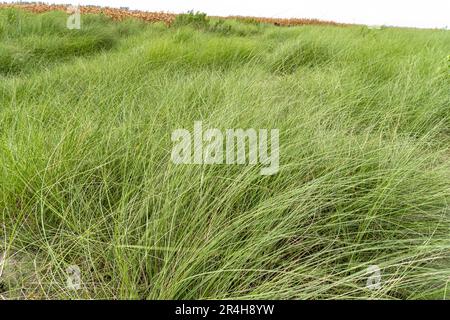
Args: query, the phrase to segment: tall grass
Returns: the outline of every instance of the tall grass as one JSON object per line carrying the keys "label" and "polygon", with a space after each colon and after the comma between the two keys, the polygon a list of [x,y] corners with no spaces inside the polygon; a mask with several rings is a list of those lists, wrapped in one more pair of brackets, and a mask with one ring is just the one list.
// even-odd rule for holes
{"label": "tall grass", "polygon": [[69,30],[66,26],[67,14],[60,12],[50,12],[38,15],[15,9],[10,8],[0,10],[0,74],[14,74],[32,71],[38,64],[41,68],[57,62],[65,61],[73,57],[88,55],[111,49],[115,46],[120,38],[138,33],[143,24],[137,21],[131,20],[118,24],[103,16],[87,15],[83,16],[83,27],[79,30]]}
{"label": "tall grass", "polygon": [[[10,73],[8,58],[0,60],[0,98],[0,237],[6,260],[2,276],[2,297],[48,298],[215,299],[389,299],[448,298],[450,273],[449,66],[450,32],[433,30],[339,28],[323,26],[280,28],[260,25],[257,32],[213,32],[184,25],[169,28],[161,24],[140,26],[123,38],[113,32],[114,45],[100,46],[103,31],[119,28],[121,24],[101,20],[92,28],[73,33],[64,29],[63,17],[53,13],[38,16],[15,12],[21,16],[22,32],[8,26],[2,37],[0,56],[18,59],[42,46],[41,65],[28,62],[18,66],[19,73]],[[267,177],[259,175],[259,168],[250,166],[200,165],[175,166],[170,160],[172,130],[180,128],[191,129],[195,120],[203,120],[204,127],[229,128],[279,128],[281,165],[279,174]],[[66,287],[66,267],[78,264],[82,273],[82,290],[72,291]],[[368,266],[377,265],[381,270],[381,287],[375,291],[366,288]],[[255,27],[234,21],[231,28]],[[82,17],[95,22],[102,17]],[[11,15],[2,10],[0,17]]]}

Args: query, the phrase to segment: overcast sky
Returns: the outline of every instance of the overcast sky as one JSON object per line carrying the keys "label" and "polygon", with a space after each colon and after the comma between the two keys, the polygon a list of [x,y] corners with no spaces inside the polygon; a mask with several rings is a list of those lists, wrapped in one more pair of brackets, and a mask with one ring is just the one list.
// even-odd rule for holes
{"label": "overcast sky", "polygon": [[225,16],[230,15],[242,15],[272,17],[281,17],[316,18],[326,20],[332,20],[340,22],[355,23],[374,25],[386,25],[439,28],[450,27],[450,0],[278,0],[274,1],[262,0],[150,0],[146,1],[128,0],[65,0],[57,1],[46,1],[52,3],[67,3],[84,5],[88,4],[115,7],[128,7],[132,9],[137,9],[151,11],[161,11],[179,13],[193,9],[205,12],[211,15]]}

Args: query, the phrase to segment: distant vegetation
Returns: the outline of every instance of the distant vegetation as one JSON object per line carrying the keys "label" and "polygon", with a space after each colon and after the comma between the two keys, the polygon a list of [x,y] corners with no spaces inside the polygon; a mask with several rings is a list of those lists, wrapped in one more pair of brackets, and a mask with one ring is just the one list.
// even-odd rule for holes
{"label": "distant vegetation", "polygon": [[[254,21],[246,25],[240,21],[231,19],[217,18],[208,18],[205,13],[191,11],[185,14],[178,14],[171,25],[174,28],[186,27],[187,26],[197,30],[216,33],[224,35],[232,35],[245,36],[257,33],[262,28],[262,23]],[[248,22],[248,19],[243,20]]]}
{"label": "distant vegetation", "polygon": [[[94,6],[80,6],[82,14],[100,14],[108,16],[115,20],[119,20],[119,21],[130,18],[136,18],[148,22],[163,22],[168,25],[172,24],[176,19],[178,15],[174,14],[157,12],[134,11],[126,9],[109,8]],[[331,21],[325,21],[314,19],[304,19],[296,18],[292,19],[272,18],[250,17],[234,16],[224,18],[227,19],[236,20],[246,24],[263,23],[271,24],[279,26],[313,25],[326,25],[345,26],[345,24],[338,23]],[[25,9],[35,13],[41,13],[49,11],[66,11],[68,6],[66,5],[49,5],[40,3],[4,4],[0,3],[0,7],[9,7]],[[191,11],[181,16],[192,15],[201,15],[204,13]]]}

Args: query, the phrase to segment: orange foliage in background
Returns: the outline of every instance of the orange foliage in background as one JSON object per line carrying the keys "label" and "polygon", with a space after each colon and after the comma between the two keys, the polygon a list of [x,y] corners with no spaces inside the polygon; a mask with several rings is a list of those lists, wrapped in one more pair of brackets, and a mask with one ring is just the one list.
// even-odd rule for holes
{"label": "orange foliage in background", "polygon": [[[79,6],[81,14],[103,14],[110,17],[115,20],[123,20],[127,18],[135,18],[149,22],[163,22],[169,25],[173,22],[177,15],[175,14],[160,12],[151,12],[139,11],[106,7],[90,6]],[[327,25],[344,26],[345,24],[338,23],[330,21],[325,21],[314,19],[304,19],[294,18],[290,19],[274,18],[246,17],[242,16],[232,16],[228,17],[218,17],[216,18],[234,19],[244,21],[249,21],[265,23],[281,26],[310,25]],[[41,3],[16,3],[14,4],[0,3],[0,8],[12,7],[19,8],[36,13],[41,13],[49,11],[67,11],[69,5],[49,5]]]}
{"label": "orange foliage in background", "polygon": [[[103,14],[110,17],[115,20],[123,20],[127,18],[135,18],[150,22],[162,22],[169,24],[176,18],[176,14],[135,11],[107,7],[89,6],[79,6],[81,14]],[[50,5],[39,3],[16,3],[14,4],[0,3],[0,8],[6,8],[10,7],[19,8],[36,13],[41,13],[49,11],[62,11],[67,12],[69,5]]]}

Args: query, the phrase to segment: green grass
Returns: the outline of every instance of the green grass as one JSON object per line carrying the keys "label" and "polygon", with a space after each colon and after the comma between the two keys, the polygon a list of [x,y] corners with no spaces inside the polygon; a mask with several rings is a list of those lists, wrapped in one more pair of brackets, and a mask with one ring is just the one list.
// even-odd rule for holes
{"label": "green grass", "polygon": [[[0,9],[0,248],[7,256],[2,272],[0,296],[9,298],[228,299],[448,299],[450,295],[450,105],[450,31],[352,27],[307,26],[286,28],[229,21],[229,27],[198,29],[189,25],[167,26],[133,21],[118,23],[99,16],[82,16],[84,28],[79,31],[65,29],[65,13],[35,15]],[[257,166],[197,165],[175,166],[170,160],[172,131],[179,128],[191,129],[201,119],[204,127],[229,128],[279,128],[281,169],[277,175],[262,177]],[[82,291],[69,291],[66,286],[66,268],[78,264],[82,274]],[[381,287],[377,290],[366,289],[367,267],[377,264],[381,270]]]}
{"label": "green grass", "polygon": [[0,74],[7,75],[27,72],[34,69],[38,66],[42,68],[50,66],[56,62],[62,62],[74,57],[91,55],[106,50],[112,49],[122,37],[138,33],[139,29],[143,27],[143,23],[136,21],[129,21],[119,24],[115,24],[107,18],[102,16],[87,15],[83,16],[83,27],[79,30],[70,30],[66,28],[67,14],[60,12],[50,12],[39,15],[35,15],[14,9],[1,9],[0,14]]}

